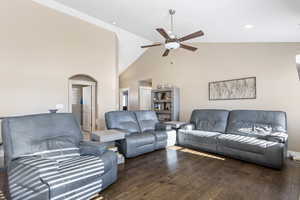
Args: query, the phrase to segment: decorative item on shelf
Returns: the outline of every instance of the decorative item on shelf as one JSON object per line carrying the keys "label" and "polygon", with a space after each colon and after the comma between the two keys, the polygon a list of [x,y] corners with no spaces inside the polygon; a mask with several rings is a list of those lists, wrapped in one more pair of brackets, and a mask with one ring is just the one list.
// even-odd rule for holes
{"label": "decorative item on shelf", "polygon": [[52,113],[57,113],[58,109],[49,109],[49,112]]}
{"label": "decorative item on shelf", "polygon": [[172,89],[174,86],[172,84],[168,83],[162,83],[157,85],[157,89]]}
{"label": "decorative item on shelf", "polygon": [[169,103],[167,103],[165,107],[165,110],[170,111],[171,109],[171,104]]}
{"label": "decorative item on shelf", "polygon": [[62,104],[57,104],[55,107],[55,109],[49,109],[49,112],[52,113],[57,113],[58,111],[63,109],[64,107],[64,105]]}
{"label": "decorative item on shelf", "polygon": [[168,89],[174,88],[173,87],[171,84],[167,83],[165,84],[164,84],[163,88]]}
{"label": "decorative item on shelf", "polygon": [[166,98],[164,99],[169,100],[173,97],[171,97],[171,93],[169,92],[166,93]]}
{"label": "decorative item on shelf", "polygon": [[157,98],[158,100],[162,100],[162,93],[157,93]]}

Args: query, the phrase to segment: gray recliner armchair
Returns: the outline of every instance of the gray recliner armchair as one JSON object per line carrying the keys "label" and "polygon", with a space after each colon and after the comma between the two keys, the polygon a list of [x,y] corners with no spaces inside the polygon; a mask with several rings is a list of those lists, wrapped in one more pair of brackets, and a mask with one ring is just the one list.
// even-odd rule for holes
{"label": "gray recliner armchair", "polygon": [[176,131],[171,129],[173,128],[170,125],[159,123],[155,111],[137,111],[133,112],[129,111],[113,111],[105,114],[106,124],[108,129],[115,129],[127,133],[124,140],[117,141],[120,151],[128,158],[137,156],[145,153],[164,148],[168,146],[175,145],[176,141]]}
{"label": "gray recliner armchair", "polygon": [[85,141],[82,140],[82,135],[80,128],[72,114],[66,113],[59,113],[57,114],[44,114],[7,118],[2,121],[2,134],[4,142],[5,164],[8,173],[9,191],[12,200],[58,200],[67,199],[71,200],[90,199],[111,184],[117,180],[117,157],[115,153],[108,151],[106,147],[97,143]]}

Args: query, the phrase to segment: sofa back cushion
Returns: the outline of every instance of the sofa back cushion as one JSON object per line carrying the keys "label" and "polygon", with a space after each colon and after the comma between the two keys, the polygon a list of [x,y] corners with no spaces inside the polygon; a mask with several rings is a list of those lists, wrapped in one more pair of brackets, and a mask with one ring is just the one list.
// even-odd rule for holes
{"label": "sofa back cushion", "polygon": [[141,131],[144,132],[150,130],[155,130],[155,125],[159,122],[156,113],[153,111],[137,111],[135,112]]}
{"label": "sofa back cushion", "polygon": [[192,112],[191,121],[195,126],[196,129],[199,130],[212,132],[216,132],[225,133],[229,111],[225,110],[205,109],[198,109],[200,110],[195,110]]}
{"label": "sofa back cushion", "polygon": [[46,151],[56,149],[73,148],[77,148],[79,144],[82,139],[82,134],[79,126],[74,116],[70,113],[58,113],[54,114],[45,114],[33,115],[18,117],[13,117],[4,119],[2,123],[2,133],[4,141],[5,158],[8,163],[11,159]]}
{"label": "sofa back cushion", "polygon": [[105,113],[105,117],[106,125],[108,129],[119,129],[128,131],[129,133],[133,133],[140,132],[140,129],[137,121],[136,116],[134,112],[126,111],[113,111]]}
{"label": "sofa back cushion", "polygon": [[230,112],[226,133],[233,134],[249,136],[263,136],[268,135],[274,132],[283,132],[283,133],[287,132],[287,126],[286,113],[279,111],[273,111],[251,110],[235,110]]}

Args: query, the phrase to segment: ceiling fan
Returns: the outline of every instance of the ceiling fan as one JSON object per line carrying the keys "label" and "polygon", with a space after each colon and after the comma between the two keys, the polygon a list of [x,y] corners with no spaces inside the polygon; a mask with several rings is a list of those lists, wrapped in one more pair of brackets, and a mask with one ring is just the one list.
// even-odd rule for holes
{"label": "ceiling fan", "polygon": [[192,51],[196,51],[198,49],[195,47],[193,47],[182,43],[182,42],[199,37],[203,36],[205,34],[201,31],[198,31],[180,38],[176,38],[178,37],[174,34],[174,20],[173,18],[176,12],[175,10],[171,9],[170,8],[169,13],[171,17],[171,29],[168,33],[162,28],[157,28],[156,31],[157,31],[164,37],[165,41],[165,43],[155,43],[151,45],[140,46],[142,47],[140,48],[145,48],[159,46],[164,45],[166,49],[163,55],[164,56],[168,56],[170,50],[174,49],[181,48]]}

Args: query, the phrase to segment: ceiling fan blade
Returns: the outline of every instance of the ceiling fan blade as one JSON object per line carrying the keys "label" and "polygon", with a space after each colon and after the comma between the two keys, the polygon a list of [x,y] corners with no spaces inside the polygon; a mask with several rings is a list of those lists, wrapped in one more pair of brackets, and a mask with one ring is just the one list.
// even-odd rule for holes
{"label": "ceiling fan blade", "polygon": [[161,46],[163,44],[161,43],[154,43],[156,44],[149,45],[141,46],[141,48],[146,48],[150,47]]}
{"label": "ceiling fan blade", "polygon": [[170,51],[171,50],[167,49],[166,50],[163,55],[163,57],[169,56],[168,55]]}
{"label": "ceiling fan blade", "polygon": [[188,46],[190,45],[180,44],[180,47],[184,49],[192,51],[196,51],[198,49],[196,47]]}
{"label": "ceiling fan blade", "polygon": [[179,43],[180,42],[196,38],[204,35],[205,34],[201,31],[200,31],[193,33],[183,37],[179,39]]}
{"label": "ceiling fan blade", "polygon": [[169,40],[167,39],[171,39],[167,33],[163,28],[157,28],[156,30],[166,39]]}

